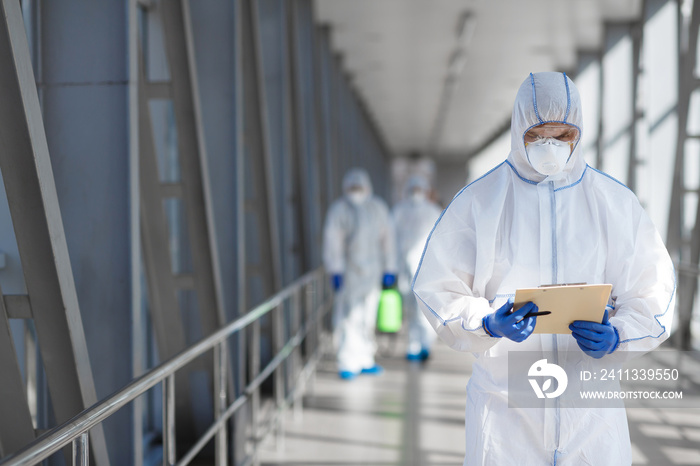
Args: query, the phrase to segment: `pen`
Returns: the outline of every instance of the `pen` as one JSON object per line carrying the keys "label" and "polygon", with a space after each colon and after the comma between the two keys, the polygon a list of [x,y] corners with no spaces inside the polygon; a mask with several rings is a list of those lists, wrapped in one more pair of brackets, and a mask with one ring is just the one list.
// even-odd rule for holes
{"label": "pen", "polygon": [[519,322],[526,319],[530,317],[540,316],[547,315],[551,314],[551,311],[538,311],[536,312],[528,312]]}

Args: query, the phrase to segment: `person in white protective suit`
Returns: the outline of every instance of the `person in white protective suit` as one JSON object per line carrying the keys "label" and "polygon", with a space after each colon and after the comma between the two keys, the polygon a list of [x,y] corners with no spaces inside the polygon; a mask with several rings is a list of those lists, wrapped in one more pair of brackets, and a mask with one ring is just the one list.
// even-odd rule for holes
{"label": "person in white protective suit", "polygon": [[[549,72],[530,74],[517,93],[511,121],[511,150],[506,160],[456,195],[431,233],[412,286],[423,311],[441,339],[456,350],[472,352],[477,356],[467,388],[465,465],[629,465],[632,457],[625,409],[585,408],[517,409],[508,407],[508,369],[499,357],[515,351],[579,352],[581,359],[616,358],[615,353],[652,350],[669,336],[674,310],[675,278],[672,262],[657,231],[633,193],[615,179],[587,165],[581,154],[582,115],[580,98],[574,83],[563,73]],[[577,321],[570,325],[571,334],[531,334],[538,318],[524,315],[535,308],[531,302],[511,314],[515,289],[551,283],[612,283],[612,309],[602,323]]]}
{"label": "person in white protective suit", "polygon": [[392,214],[394,223],[396,227],[399,256],[399,288],[401,292],[404,311],[407,318],[409,328],[408,337],[407,359],[420,361],[428,358],[436,335],[429,322],[418,308],[416,299],[410,287],[414,274],[418,267],[424,246],[428,236],[440,214],[442,209],[428,198],[430,191],[430,185],[425,177],[418,175],[413,175],[407,182],[405,190],[405,198],[394,207]]}
{"label": "person in white protective suit", "polygon": [[393,286],[396,280],[396,266],[395,233],[386,203],[373,194],[369,176],[365,170],[356,168],[348,171],[343,180],[344,195],[330,206],[325,223],[323,239],[323,257],[325,268],[331,276],[336,293],[334,307],[334,338],[337,348],[337,361],[340,378],[351,379],[360,374],[379,374],[384,370],[375,363],[376,342],[375,337],[377,309],[382,286]]}

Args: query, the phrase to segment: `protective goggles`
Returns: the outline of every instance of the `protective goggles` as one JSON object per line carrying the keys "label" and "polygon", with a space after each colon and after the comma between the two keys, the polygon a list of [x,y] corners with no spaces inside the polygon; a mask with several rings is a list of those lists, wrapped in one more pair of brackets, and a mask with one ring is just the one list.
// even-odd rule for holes
{"label": "protective goggles", "polygon": [[579,132],[577,128],[568,124],[558,123],[544,123],[544,124],[533,127],[525,133],[524,138],[525,145],[536,144],[542,144],[547,140],[554,140],[556,145],[569,144],[575,143],[579,137]]}

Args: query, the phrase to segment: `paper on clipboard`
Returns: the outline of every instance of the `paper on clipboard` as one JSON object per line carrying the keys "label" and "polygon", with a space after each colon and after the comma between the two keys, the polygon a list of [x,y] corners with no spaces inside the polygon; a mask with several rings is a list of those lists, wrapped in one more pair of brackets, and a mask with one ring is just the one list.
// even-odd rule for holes
{"label": "paper on clipboard", "polygon": [[530,301],[534,302],[538,307],[540,311],[550,311],[551,314],[537,317],[534,333],[545,334],[570,334],[569,326],[573,321],[582,320],[601,322],[612,288],[612,284],[578,284],[574,285],[552,285],[535,288],[517,289],[514,301],[514,309],[518,309],[523,305]]}

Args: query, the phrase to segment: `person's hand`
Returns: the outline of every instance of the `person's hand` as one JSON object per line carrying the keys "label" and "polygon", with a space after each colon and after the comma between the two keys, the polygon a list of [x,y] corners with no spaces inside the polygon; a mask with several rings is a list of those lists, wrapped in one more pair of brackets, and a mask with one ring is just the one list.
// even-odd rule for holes
{"label": "person's hand", "polygon": [[536,322],[536,317],[524,317],[530,312],[537,312],[538,308],[534,303],[528,302],[516,311],[512,312],[513,302],[511,298],[506,303],[493,313],[486,316],[483,320],[483,324],[486,331],[494,337],[505,337],[516,342],[521,342],[528,338],[534,330]]}
{"label": "person's hand", "polygon": [[594,358],[598,359],[614,351],[617,347],[619,343],[619,336],[617,330],[609,323],[608,310],[606,309],[604,314],[602,323],[586,321],[575,321],[570,324],[569,328],[572,332],[572,336],[576,339],[578,345],[585,353]]}
{"label": "person's hand", "polygon": [[396,282],[396,275],[394,274],[389,273],[385,273],[383,277],[382,284],[383,288],[386,289],[393,287]]}
{"label": "person's hand", "polygon": [[336,274],[332,275],[331,280],[333,287],[334,290],[337,291],[342,287],[343,277],[341,274]]}

